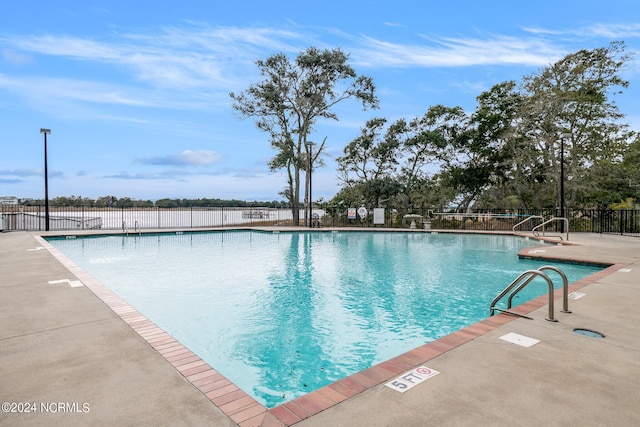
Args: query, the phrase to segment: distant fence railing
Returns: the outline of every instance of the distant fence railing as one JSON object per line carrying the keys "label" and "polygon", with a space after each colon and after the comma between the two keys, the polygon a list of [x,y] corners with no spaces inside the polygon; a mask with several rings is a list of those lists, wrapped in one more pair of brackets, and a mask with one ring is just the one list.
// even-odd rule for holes
{"label": "distant fence railing", "polygon": [[[469,212],[439,212],[426,208],[414,208],[406,209],[390,208],[384,209],[384,217],[383,224],[376,224],[373,219],[373,209],[366,208],[367,215],[362,219],[357,209],[357,215],[353,219],[353,211],[350,219],[345,213],[345,209],[339,209],[327,207],[321,223],[331,226],[409,227],[454,230],[481,230],[512,231],[514,227],[525,219],[534,216],[542,217],[527,222],[521,226],[517,227],[515,231],[527,231],[547,220],[556,217],[561,217],[559,210],[550,209],[518,210],[489,210]],[[571,232],[610,233],[640,237],[640,210],[567,210],[566,214]],[[556,222],[546,229],[550,232],[560,232],[561,222]]]}
{"label": "distant fence railing", "polygon": [[[56,206],[49,209],[49,230],[90,230],[94,229],[131,231],[142,229],[227,227],[232,226],[272,226],[293,224],[292,208],[244,207],[137,208],[102,208],[82,206]],[[302,207],[299,214],[299,226],[352,227],[422,228],[457,230],[485,230],[510,231],[524,219],[533,216],[542,217],[528,222],[515,231],[527,231],[549,218],[563,216],[556,210],[490,210],[479,212],[439,212],[426,208],[382,208],[323,206],[312,208],[311,222],[307,220],[308,210]],[[640,210],[570,210],[566,214],[571,232],[612,233],[640,237]],[[45,208],[41,206],[0,205],[0,230],[46,230]],[[559,231],[552,228],[547,231]]]}
{"label": "distant fence railing", "polygon": [[[58,206],[49,208],[49,230],[89,230],[93,229],[133,231],[135,229],[196,228],[254,225],[275,225],[292,223],[292,209],[219,207],[165,208],[108,208],[82,207],[65,207]],[[40,206],[5,206],[1,208],[0,230],[46,230],[46,216],[44,207]]]}

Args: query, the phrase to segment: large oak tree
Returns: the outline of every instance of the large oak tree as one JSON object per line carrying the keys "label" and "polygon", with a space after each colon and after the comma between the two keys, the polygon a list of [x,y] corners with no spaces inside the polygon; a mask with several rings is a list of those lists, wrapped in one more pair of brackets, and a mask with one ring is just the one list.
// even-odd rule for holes
{"label": "large oak tree", "polygon": [[[299,225],[299,217],[301,182],[301,171],[308,169],[310,152],[307,142],[318,120],[323,119],[339,120],[333,106],[344,100],[352,98],[361,102],[363,109],[370,107],[377,108],[378,100],[375,94],[375,87],[371,78],[357,75],[355,71],[348,63],[349,56],[337,48],[330,50],[311,47],[300,53],[293,62],[283,53],[276,54],[265,59],[256,61],[264,80],[249,86],[243,93],[229,93],[233,101],[232,107],[244,118],[254,118],[258,129],[267,133],[276,152],[269,165],[272,170],[286,169],[287,175],[287,185],[282,193],[291,204],[294,224]],[[311,165],[317,160],[324,146],[314,149]]]}

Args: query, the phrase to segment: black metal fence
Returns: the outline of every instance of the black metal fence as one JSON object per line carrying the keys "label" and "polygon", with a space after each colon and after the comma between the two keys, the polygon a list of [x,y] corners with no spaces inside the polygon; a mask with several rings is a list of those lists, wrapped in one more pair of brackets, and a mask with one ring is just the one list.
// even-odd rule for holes
{"label": "black metal fence", "polygon": [[[526,231],[554,217],[561,217],[559,210],[548,209],[544,210],[490,210],[460,213],[456,212],[436,212],[428,208],[386,209],[378,215],[378,222],[374,221],[374,209],[366,209],[366,215],[362,218],[357,209],[351,211],[350,216],[345,209],[325,208],[325,214],[322,219],[323,225],[339,227],[351,226],[380,227],[407,227],[454,230],[485,230],[508,231]],[[568,210],[566,214],[571,232],[610,233],[640,237],[640,210]],[[547,231],[561,232],[562,222],[556,221],[546,226]]]}
{"label": "black metal fence", "polygon": [[[264,226],[293,225],[293,214],[290,208],[253,207],[249,208],[221,207],[163,208],[109,208],[57,206],[49,208],[49,230],[84,230],[99,229],[132,232],[148,229],[178,228],[182,229],[235,226]],[[382,208],[323,206],[314,208],[309,222],[307,217],[308,211],[301,207],[299,217],[301,226],[340,227],[372,227],[462,230],[486,230],[509,231],[527,231],[553,217],[561,217],[560,212],[556,210],[491,210],[461,213],[453,212],[438,212],[425,208]],[[612,233],[640,237],[640,210],[572,210],[566,212],[570,232]],[[30,206],[0,205],[0,230],[46,230],[45,206]],[[562,221],[549,223],[546,231],[559,231]]]}

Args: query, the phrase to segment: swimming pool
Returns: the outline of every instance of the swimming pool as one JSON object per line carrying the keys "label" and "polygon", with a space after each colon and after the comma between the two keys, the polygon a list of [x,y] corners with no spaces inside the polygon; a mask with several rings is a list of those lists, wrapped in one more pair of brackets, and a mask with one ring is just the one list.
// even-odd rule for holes
{"label": "swimming pool", "polygon": [[[542,262],[517,259],[517,250],[529,246],[539,246],[540,242],[511,236],[382,232],[289,232],[223,231],[225,232],[117,236],[50,240],[60,251],[265,406],[272,407],[467,326],[487,317],[489,304],[495,295],[524,270],[541,267]],[[573,282],[600,269],[596,267],[558,264]],[[521,302],[546,292],[542,281],[520,297]]]}

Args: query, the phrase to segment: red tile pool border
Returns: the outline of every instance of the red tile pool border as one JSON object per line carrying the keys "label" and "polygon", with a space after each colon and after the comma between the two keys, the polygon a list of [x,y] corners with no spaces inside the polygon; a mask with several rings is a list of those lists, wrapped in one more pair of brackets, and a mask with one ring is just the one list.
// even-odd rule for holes
{"label": "red tile pool border", "polygon": [[[41,244],[88,288],[111,309],[185,378],[225,414],[241,427],[288,427],[340,403],[356,395],[388,381],[482,335],[517,318],[507,314],[499,314],[488,318],[448,335],[354,374],[271,409],[267,409],[155,324],[74,263],[42,237],[34,236]],[[627,263],[616,263],[569,285],[569,292],[574,292],[627,266]],[[515,307],[513,311],[526,315],[546,305],[548,297],[544,295]],[[541,254],[526,254],[527,258],[550,259]],[[554,294],[555,299],[562,298],[562,289],[557,289]]]}

